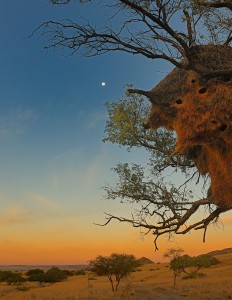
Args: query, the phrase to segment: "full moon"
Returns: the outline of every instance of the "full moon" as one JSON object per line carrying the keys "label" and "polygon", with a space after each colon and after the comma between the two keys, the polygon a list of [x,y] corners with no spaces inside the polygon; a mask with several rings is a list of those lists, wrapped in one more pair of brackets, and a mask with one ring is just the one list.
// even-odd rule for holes
{"label": "full moon", "polygon": [[104,86],[107,84],[104,82],[102,82],[101,85]]}

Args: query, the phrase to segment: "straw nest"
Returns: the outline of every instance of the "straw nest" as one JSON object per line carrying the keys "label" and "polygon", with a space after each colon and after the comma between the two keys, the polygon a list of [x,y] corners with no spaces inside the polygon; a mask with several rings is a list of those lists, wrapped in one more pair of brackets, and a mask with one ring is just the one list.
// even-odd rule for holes
{"label": "straw nest", "polygon": [[[152,102],[152,106],[148,120],[149,125],[154,129],[160,127],[164,127],[169,130],[174,130],[177,134],[177,144],[175,153],[180,153],[193,160],[201,174],[208,174],[211,178],[211,185],[209,194],[214,204],[224,209],[232,209],[232,182],[231,178],[232,162],[232,74],[207,79],[195,71],[176,68],[165,77],[150,93],[150,98]],[[197,46],[192,49],[191,64],[204,72],[218,70],[223,70],[232,69],[232,48],[228,46]]]}

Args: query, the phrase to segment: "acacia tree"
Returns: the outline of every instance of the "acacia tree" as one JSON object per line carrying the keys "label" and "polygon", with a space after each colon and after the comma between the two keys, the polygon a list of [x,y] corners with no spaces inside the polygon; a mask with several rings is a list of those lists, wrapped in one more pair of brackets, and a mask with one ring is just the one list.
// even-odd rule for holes
{"label": "acacia tree", "polygon": [[98,256],[93,260],[89,261],[92,268],[93,269],[91,270],[100,276],[106,275],[109,280],[111,284],[112,292],[117,291],[119,285],[122,279],[123,279],[131,273],[138,265],[138,263],[133,255],[121,254],[114,253],[109,256]]}
{"label": "acacia tree", "polygon": [[[117,198],[138,204],[137,212],[129,219],[108,214],[106,225],[115,218],[121,222],[129,222],[135,227],[141,227],[153,232],[155,236],[155,244],[158,237],[163,234],[184,234],[193,229],[204,229],[204,235],[209,224],[216,221],[221,213],[232,208],[231,170],[232,166],[232,95],[231,91],[232,69],[232,49],[230,45],[232,38],[231,22],[232,4],[230,0],[186,0],[154,0],[134,1],[124,0],[107,0],[105,6],[111,13],[102,27],[92,24],[68,19],[61,21],[50,20],[42,24],[36,31],[40,30],[48,39],[46,48],[60,48],[68,50],[72,54],[78,52],[86,56],[94,56],[113,51],[119,51],[143,56],[149,59],[164,59],[175,66],[173,71],[151,91],[130,88],[126,99],[108,105],[109,120],[106,129],[106,140],[130,147],[143,147],[149,153],[148,170],[139,165],[120,164],[113,169],[119,177],[116,186],[106,188],[108,198]],[[203,199],[193,199],[193,193],[187,188],[190,181],[194,179],[198,182],[199,175],[209,179],[207,193]],[[164,180],[165,170],[179,170],[185,177],[183,183],[178,186]],[[202,207],[208,208],[208,216],[189,224],[190,217]],[[73,0],[51,0],[52,5],[67,5]],[[146,96],[152,103],[150,111],[141,96]],[[153,130],[146,132],[142,124]],[[95,1],[81,0],[81,4]]]}
{"label": "acacia tree", "polygon": [[216,259],[212,257],[204,255],[195,257],[192,257],[188,255],[181,255],[184,251],[184,250],[180,248],[176,249],[174,248],[170,248],[164,253],[164,257],[169,259],[170,261],[170,268],[173,272],[174,278],[174,287],[176,284],[176,280],[177,276],[181,274],[182,272],[186,274],[185,279],[201,277],[203,275],[202,273],[198,273],[200,269],[204,268],[208,268],[214,264],[216,264],[220,262]]}
{"label": "acacia tree", "polygon": [[164,258],[168,258],[170,261],[170,269],[174,270],[173,271],[174,279],[174,287],[176,284],[176,279],[177,277],[181,272],[179,265],[178,266],[175,262],[179,260],[177,259],[181,257],[181,253],[182,253],[185,251],[181,248],[176,249],[174,248],[169,248],[164,254]]}
{"label": "acacia tree", "polygon": [[188,255],[184,255],[176,258],[171,261],[171,266],[169,267],[173,270],[174,274],[174,287],[176,283],[176,274],[184,273],[187,274],[183,278],[185,279],[196,278],[204,276],[204,274],[203,273],[199,273],[199,270],[203,268],[209,268],[211,265],[211,258],[207,256],[204,256],[192,257]]}

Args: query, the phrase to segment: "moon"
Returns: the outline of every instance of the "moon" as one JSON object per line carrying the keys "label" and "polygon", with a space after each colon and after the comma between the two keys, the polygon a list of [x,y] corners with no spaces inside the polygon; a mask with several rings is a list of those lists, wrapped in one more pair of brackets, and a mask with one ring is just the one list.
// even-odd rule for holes
{"label": "moon", "polygon": [[103,82],[101,84],[103,87],[107,85],[105,84],[107,83]]}

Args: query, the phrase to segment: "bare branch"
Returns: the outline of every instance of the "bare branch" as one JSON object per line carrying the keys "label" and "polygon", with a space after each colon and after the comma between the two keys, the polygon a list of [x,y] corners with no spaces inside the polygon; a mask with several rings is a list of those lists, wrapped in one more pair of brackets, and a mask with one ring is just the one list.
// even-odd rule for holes
{"label": "bare branch", "polygon": [[[120,2],[128,6],[128,7],[140,12],[150,19],[151,20],[156,24],[160,26],[163,29],[180,44],[187,53],[188,51],[188,47],[186,43],[168,24],[164,18],[164,21],[163,21],[157,17],[156,17],[148,11],[143,8],[143,7],[136,4],[132,1],[126,0],[120,0]],[[165,10],[164,6],[162,6],[162,10],[164,11]],[[158,2],[160,2],[159,0]]]}
{"label": "bare branch", "polygon": [[116,220],[122,223],[126,222],[132,225],[133,227],[146,229],[153,230],[153,234],[155,237],[154,241],[156,250],[158,250],[157,243],[159,236],[166,234],[173,234],[171,233],[180,234],[185,234],[189,232],[193,229],[197,230],[204,229],[203,236],[203,242],[205,242],[206,232],[207,229],[210,224],[216,222],[221,214],[226,211],[220,208],[216,208],[214,211],[210,212],[207,218],[203,219],[188,226],[183,230],[182,228],[186,223],[193,215],[199,208],[200,206],[211,205],[210,201],[207,199],[202,199],[195,202],[188,210],[184,215],[180,216],[179,217],[179,213],[174,217],[168,219],[165,217],[165,213],[161,214],[159,212],[155,212],[157,216],[161,216],[163,222],[154,224],[149,224],[144,220],[139,220],[134,216],[130,219],[122,217],[115,216],[107,213],[105,213],[106,217],[106,222],[103,224],[95,224],[100,226],[104,226],[108,225],[111,221]]}
{"label": "bare branch", "polygon": [[[231,8],[231,1],[193,1],[194,5],[188,2],[182,0],[176,1],[160,1],[162,0],[150,1],[118,0],[114,4],[104,6],[112,11],[111,17],[103,28],[98,28],[91,24],[81,25],[77,22],[72,21],[67,19],[63,21],[48,21],[42,24],[34,33],[39,30],[44,35],[49,37],[50,43],[45,47],[46,49],[55,48],[68,49],[71,55],[78,52],[87,57],[105,54],[106,52],[117,51],[124,52],[135,55],[142,55],[150,59],[163,59],[182,69],[195,71],[205,78],[226,76],[232,71],[221,69],[215,70],[207,69],[202,66],[194,64],[191,60],[191,46],[198,44],[197,35],[202,38],[201,26],[204,25],[206,34],[204,40],[207,45],[209,40],[207,36],[208,33],[214,35],[214,30],[211,25],[204,21],[204,17],[209,19],[208,10],[223,8]],[[231,42],[230,27],[231,28],[229,15],[227,18],[219,18],[218,24],[224,34],[225,38],[221,44],[227,45]],[[125,10],[125,18],[114,24],[114,19],[118,11]],[[177,26],[172,25],[175,18],[182,19],[187,25],[181,29]],[[68,4],[72,0],[50,0],[50,4],[63,5]],[[88,2],[88,0],[79,0],[80,3]]]}
{"label": "bare branch", "polygon": [[187,27],[188,35],[188,41],[189,41],[188,43],[190,47],[194,44],[193,35],[192,27],[191,23],[191,19],[189,14],[187,10],[183,10],[184,14],[186,18]]}

